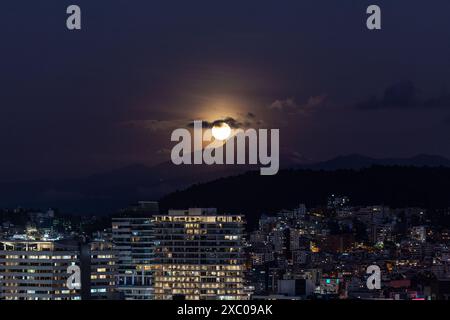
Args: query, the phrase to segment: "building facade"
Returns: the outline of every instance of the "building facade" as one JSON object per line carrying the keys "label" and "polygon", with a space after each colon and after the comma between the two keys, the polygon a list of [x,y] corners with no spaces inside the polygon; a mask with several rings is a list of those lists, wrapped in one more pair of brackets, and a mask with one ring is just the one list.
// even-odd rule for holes
{"label": "building facade", "polygon": [[239,300],[248,299],[248,295],[244,290],[244,261],[242,244],[244,227],[244,220],[242,215],[218,215],[215,209],[206,209],[197,208],[186,210],[170,210],[167,215],[158,215],[154,217],[155,243],[155,270],[154,277],[155,299],[162,300],[175,299],[198,300]]}
{"label": "building facade", "polygon": [[153,249],[154,245],[152,232],[153,218],[135,218],[127,217],[125,218],[113,218],[112,225],[112,233],[113,241],[116,246],[117,258],[117,289],[122,295],[124,299],[131,300],[144,300],[153,299],[153,271]]}
{"label": "building facade", "polygon": [[106,241],[95,241],[82,245],[81,250],[82,299],[97,300],[105,300],[118,299],[116,284],[117,277],[116,252],[114,244]]}
{"label": "building facade", "polygon": [[81,290],[69,289],[66,284],[68,278],[67,269],[70,265],[79,265],[79,246],[75,243],[71,243],[48,241],[0,241],[0,299],[5,300],[81,300]]}

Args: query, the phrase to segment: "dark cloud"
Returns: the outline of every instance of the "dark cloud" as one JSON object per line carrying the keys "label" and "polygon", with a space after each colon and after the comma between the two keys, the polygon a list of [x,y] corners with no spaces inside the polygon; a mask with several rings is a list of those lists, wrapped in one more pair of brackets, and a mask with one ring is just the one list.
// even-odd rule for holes
{"label": "dark cloud", "polygon": [[276,111],[280,111],[287,114],[308,114],[317,110],[325,105],[327,101],[327,97],[326,93],[321,95],[313,96],[309,97],[305,103],[301,104],[297,103],[294,98],[290,98],[282,100],[277,100],[272,103],[269,107],[270,110]]}
{"label": "dark cloud", "polygon": [[[245,127],[248,122],[241,122],[236,119],[232,117],[226,117],[226,118],[214,120],[215,121],[203,121],[203,126],[206,127],[212,127],[217,124],[219,124],[225,122],[233,129],[237,129]],[[193,126],[194,128],[194,122],[190,122],[187,126],[192,128]]]}
{"label": "dark cloud", "polygon": [[125,121],[120,123],[121,126],[130,127],[134,127],[148,130],[153,131],[168,130],[173,129],[179,127],[181,123],[182,125],[182,120],[161,120],[150,119],[146,120],[135,120]]}
{"label": "dark cloud", "polygon": [[437,97],[428,99],[424,103],[424,107],[437,108],[445,108],[450,107],[450,94],[445,92],[442,93],[442,94]]}
{"label": "dark cloud", "polygon": [[399,109],[422,108],[443,108],[450,107],[450,94],[444,92],[437,96],[425,99],[420,97],[420,92],[416,87],[412,81],[401,81],[385,89],[383,96],[381,98],[373,96],[357,104],[357,108],[362,109]]}

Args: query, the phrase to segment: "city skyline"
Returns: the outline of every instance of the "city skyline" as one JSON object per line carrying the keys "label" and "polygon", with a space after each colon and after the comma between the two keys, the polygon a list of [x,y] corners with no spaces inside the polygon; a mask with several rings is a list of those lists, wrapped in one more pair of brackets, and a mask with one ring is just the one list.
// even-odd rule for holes
{"label": "city skyline", "polygon": [[[322,306],[344,306],[343,314],[365,315],[368,310],[386,310],[372,306],[359,313],[348,310],[369,301],[433,301],[450,300],[450,58],[450,0],[396,0],[321,0],[245,1],[81,0],[37,1],[13,0],[1,4],[0,35],[0,305],[15,305],[15,313],[23,311],[13,301],[110,301],[128,317],[135,315],[140,304],[151,317],[158,311],[183,318],[250,316],[287,319],[303,315],[305,306],[314,309],[313,316],[335,317],[339,310]],[[42,315],[68,316],[73,306],[52,302]],[[103,316],[106,308],[94,306]],[[62,314],[53,308],[63,306]]]}
{"label": "city skyline", "polygon": [[[257,300],[261,301],[286,300],[355,300],[446,300],[450,295],[448,288],[450,271],[450,210],[439,211],[415,207],[391,208],[383,205],[353,206],[351,198],[343,195],[330,195],[324,204],[315,208],[300,204],[293,208],[281,210],[272,215],[261,214],[257,225],[244,229],[245,216],[241,214],[219,214],[215,208],[193,208],[160,212],[157,202],[143,201],[97,223],[94,215],[79,220],[55,212],[18,209],[9,219],[26,218],[26,224],[3,218],[0,228],[0,300]],[[80,266],[81,288],[66,288],[70,275],[69,266]],[[370,267],[378,269],[379,275],[373,276]],[[369,285],[372,275],[378,285]]]}

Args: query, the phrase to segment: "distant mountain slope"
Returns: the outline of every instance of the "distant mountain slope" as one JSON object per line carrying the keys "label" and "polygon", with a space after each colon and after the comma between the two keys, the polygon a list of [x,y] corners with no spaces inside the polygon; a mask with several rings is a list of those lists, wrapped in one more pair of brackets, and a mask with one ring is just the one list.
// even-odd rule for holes
{"label": "distant mountain slope", "polygon": [[308,206],[323,205],[329,195],[334,193],[349,196],[353,205],[364,205],[383,204],[393,207],[401,207],[414,206],[429,208],[445,208],[450,207],[450,168],[438,167],[401,167],[395,166],[385,167],[375,166],[358,170],[338,170],[334,171],[316,170],[284,170],[275,176],[261,176],[256,172],[250,172],[243,175],[221,179],[204,184],[193,186],[183,191],[170,194],[161,199],[161,205],[162,209],[177,208],[185,208],[194,206],[209,207],[217,207],[224,211],[245,213],[252,222],[262,213],[269,213],[285,208],[292,208],[303,202]]}
{"label": "distant mountain slope", "polygon": [[[168,162],[152,167],[141,165],[134,165],[115,170],[78,179],[38,180],[34,181],[10,183],[0,183],[0,207],[18,207],[16,206],[43,208],[50,207],[57,207],[68,212],[81,213],[108,213],[128,205],[133,202],[144,199],[154,200],[176,191],[185,189],[195,184],[208,182],[224,177],[238,175],[250,170],[259,170],[259,166],[176,166]],[[358,155],[351,155],[337,158],[324,162],[299,166],[291,162],[280,160],[284,167],[295,167],[301,169],[321,170],[358,169],[369,167],[373,165],[427,166],[432,167],[444,166],[450,168],[450,160],[436,156],[421,155],[406,159],[374,159]],[[278,176],[269,178],[260,181],[277,181],[287,173],[281,171]],[[191,201],[201,203],[208,193],[204,195],[199,194]],[[286,192],[286,186],[283,181],[276,185],[278,189]],[[302,178],[289,188],[296,188],[304,183]],[[229,189],[220,193],[220,197],[228,198]],[[346,184],[346,180],[339,180],[337,186]],[[322,190],[318,190],[320,200],[323,201]],[[251,193],[252,188],[244,193]],[[270,196],[264,201],[274,197]],[[253,181],[260,184],[259,180]]]}
{"label": "distant mountain slope", "polygon": [[55,207],[74,213],[107,213],[124,207],[139,200],[146,199],[157,199],[165,194],[187,187],[196,183],[211,181],[221,177],[233,175],[254,169],[254,166],[208,166],[204,165],[192,166],[176,166],[171,163],[165,163],[152,167],[141,165],[134,165],[104,173],[92,175],[85,178],[75,179],[39,180],[33,181],[0,183],[0,207],[34,207],[38,208]]}
{"label": "distant mountain slope", "polygon": [[450,167],[450,160],[444,157],[431,155],[422,154],[409,158],[390,158],[378,159],[356,154],[352,154],[354,155],[340,156],[330,160],[313,164],[299,166],[301,168],[329,170],[344,169],[357,169],[366,168],[374,165],[385,166],[403,166],[426,167],[437,167],[441,166],[446,167]]}

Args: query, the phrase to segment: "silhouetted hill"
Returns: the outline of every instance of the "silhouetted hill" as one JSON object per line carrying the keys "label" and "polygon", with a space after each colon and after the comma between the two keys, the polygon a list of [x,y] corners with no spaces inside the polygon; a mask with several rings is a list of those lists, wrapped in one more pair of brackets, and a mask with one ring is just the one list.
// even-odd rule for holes
{"label": "silhouetted hill", "polygon": [[[67,212],[78,213],[90,213],[101,214],[115,211],[139,200],[154,200],[178,190],[183,190],[194,184],[203,183],[221,178],[240,174],[252,170],[259,170],[259,166],[210,166],[204,165],[176,166],[168,162],[151,167],[140,165],[134,165],[78,179],[53,179],[19,182],[6,182],[0,183],[0,207],[34,207],[38,208],[55,207]],[[422,155],[406,159],[375,159],[358,155],[350,155],[315,164],[303,164],[300,169],[308,169],[333,171],[339,169],[358,169],[376,165],[428,166],[432,167],[443,166],[450,167],[450,161],[443,157]],[[281,163],[284,168],[294,167],[299,165],[287,159],[287,155],[281,155]],[[279,175],[262,181],[278,181],[286,173],[282,171]],[[297,188],[303,183],[303,178],[291,186]],[[284,190],[284,184],[277,185],[278,190]],[[336,185],[345,184],[341,179]],[[323,202],[323,196],[319,194],[319,199]],[[221,193],[221,197],[226,197],[226,193]],[[205,197],[199,195],[199,201]],[[260,179],[255,181],[260,184]],[[260,199],[264,201],[269,199]]]}
{"label": "silhouetted hill", "polygon": [[403,166],[426,167],[437,167],[441,166],[446,167],[450,167],[450,160],[444,157],[439,156],[422,154],[409,158],[388,158],[380,159],[368,157],[357,154],[340,156],[327,161],[299,166],[299,168],[308,169],[333,170],[342,169],[357,169],[366,168],[377,165],[380,166]]}
{"label": "silhouetted hill", "polygon": [[292,208],[301,203],[311,206],[323,205],[330,194],[348,195],[353,205],[369,205],[382,204],[394,207],[404,207],[445,208],[450,206],[450,168],[438,167],[423,167],[375,166],[358,170],[339,170],[333,171],[300,169],[296,170],[281,170],[277,176],[260,176],[258,172],[250,172],[242,175],[220,179],[208,183],[195,185],[183,191],[173,193],[162,198],[160,204],[163,209],[195,207],[217,207],[223,211],[238,212],[245,213],[252,224],[262,213],[270,213],[285,208]]}
{"label": "silhouetted hill", "polygon": [[19,182],[6,182],[0,183],[0,207],[33,207],[38,208],[55,207],[73,213],[91,213],[102,214],[112,212],[143,199],[156,199],[175,190],[186,188],[195,183],[211,181],[221,177],[242,173],[257,168],[253,166],[209,166],[205,165],[187,166],[176,166],[171,163],[167,162],[151,167],[140,165],[133,165],[103,173],[77,179],[49,179]]}

